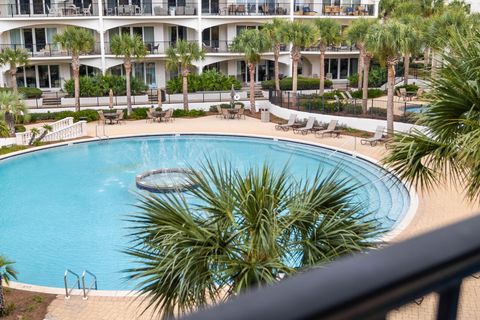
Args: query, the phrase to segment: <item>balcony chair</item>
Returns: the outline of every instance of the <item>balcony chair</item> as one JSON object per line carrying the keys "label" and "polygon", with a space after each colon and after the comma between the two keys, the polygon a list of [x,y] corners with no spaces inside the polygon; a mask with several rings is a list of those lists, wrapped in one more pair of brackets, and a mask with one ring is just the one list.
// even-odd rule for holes
{"label": "balcony chair", "polygon": [[183,6],[177,6],[175,9],[175,15],[185,15],[185,7]]}
{"label": "balcony chair", "polygon": [[238,5],[236,8],[236,14],[245,15],[246,13],[246,9],[245,5]]}
{"label": "balcony chair", "polygon": [[82,8],[82,11],[83,15],[87,16],[91,16],[92,15],[91,8],[92,10],[92,6],[93,5],[89,4],[88,8]]}
{"label": "balcony chair", "polygon": [[196,11],[194,7],[187,7],[189,6],[185,7],[185,15],[195,15],[195,11]]}
{"label": "balcony chair", "polygon": [[48,11],[48,15],[53,16],[61,16],[61,10],[58,10],[58,9],[54,7],[50,8],[49,5],[46,5],[47,11]]}

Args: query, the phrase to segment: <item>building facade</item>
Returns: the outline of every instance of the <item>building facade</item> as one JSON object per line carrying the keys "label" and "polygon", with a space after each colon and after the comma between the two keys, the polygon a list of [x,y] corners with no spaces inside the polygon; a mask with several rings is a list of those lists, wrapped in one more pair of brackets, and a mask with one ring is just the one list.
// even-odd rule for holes
{"label": "building facade", "polygon": [[[96,41],[94,49],[89,54],[81,56],[81,75],[92,75],[100,73],[123,74],[122,58],[111,55],[109,41],[113,35],[126,32],[141,35],[149,54],[141,61],[134,65],[133,76],[143,80],[150,88],[162,88],[174,74],[165,68],[165,50],[179,39],[196,42],[207,51],[205,60],[195,63],[196,72],[214,68],[243,82],[250,80],[241,54],[230,52],[229,45],[240,31],[246,28],[256,28],[275,17],[291,20],[301,20],[306,21],[317,18],[336,19],[345,27],[353,20],[362,17],[376,17],[378,13],[378,0],[343,0],[291,1],[279,2],[272,0],[108,0],[98,2],[92,0],[6,0],[9,2],[0,5],[0,31],[1,47],[24,47],[31,55],[29,66],[18,68],[17,84],[22,87],[37,87],[45,91],[59,91],[71,76],[69,52],[53,43],[53,36],[68,26],[77,26],[89,29],[95,36]],[[335,82],[345,82],[348,76],[356,72],[359,52],[354,47],[342,45],[328,50],[326,57],[326,75]],[[319,61],[318,48],[310,48],[303,52],[299,73],[307,77],[318,77]],[[259,82],[274,77],[273,53],[265,53],[256,71],[255,80]],[[280,73],[291,77],[290,47],[286,46],[280,56]],[[6,66],[0,74],[0,84],[10,86]]]}

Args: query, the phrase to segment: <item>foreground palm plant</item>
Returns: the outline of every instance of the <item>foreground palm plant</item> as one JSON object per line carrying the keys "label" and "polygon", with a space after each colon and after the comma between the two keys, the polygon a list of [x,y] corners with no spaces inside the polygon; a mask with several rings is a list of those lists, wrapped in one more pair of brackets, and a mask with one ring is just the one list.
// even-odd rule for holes
{"label": "foreground palm plant", "polygon": [[15,136],[15,124],[18,117],[27,113],[27,108],[23,100],[22,101],[22,96],[17,93],[10,91],[0,91],[0,114],[5,121],[7,125],[9,133],[11,137]]}
{"label": "foreground palm plant", "polygon": [[357,186],[350,186],[349,181],[339,178],[336,171],[325,175],[319,172],[309,180],[297,181],[285,170],[277,172],[267,165],[242,172],[228,164],[218,164],[208,161],[189,177],[191,182],[199,186],[190,192],[188,201],[182,194],[148,195],[140,197],[139,212],[131,216],[133,245],[125,252],[137,260],[138,267],[127,270],[129,278],[136,281],[139,289],[147,297],[148,307],[160,312],[163,319],[171,318],[210,304],[223,301],[248,289],[277,281],[283,277],[330,261],[342,255],[366,249],[373,245],[373,239],[381,233],[378,224],[355,199]]}
{"label": "foreground palm plant", "polygon": [[266,34],[256,29],[248,29],[243,31],[235,37],[231,47],[233,52],[240,52],[244,54],[249,73],[250,83],[249,87],[250,105],[250,111],[256,111],[255,104],[255,91],[254,87],[255,83],[255,70],[257,65],[261,59],[261,54],[267,51],[271,48],[271,41],[266,35]]}
{"label": "foreground palm plant", "polygon": [[421,189],[430,189],[439,183],[453,179],[466,191],[466,195],[472,200],[480,200],[480,125],[478,120],[480,115],[480,52],[480,29],[476,26],[466,33],[458,30],[448,36],[448,41],[444,37],[442,47],[449,47],[448,53],[443,54],[444,66],[441,71],[440,77],[432,80],[432,90],[431,95],[433,102],[421,116],[419,123],[427,128],[426,132],[415,131],[396,135],[391,145],[392,151],[383,161],[402,178],[411,182]]}
{"label": "foreground palm plant", "polygon": [[0,317],[4,317],[6,310],[6,303],[4,294],[3,289],[3,282],[4,282],[8,285],[9,281],[13,279],[17,279],[17,273],[13,267],[12,266],[14,262],[10,261],[5,257],[0,255]]}

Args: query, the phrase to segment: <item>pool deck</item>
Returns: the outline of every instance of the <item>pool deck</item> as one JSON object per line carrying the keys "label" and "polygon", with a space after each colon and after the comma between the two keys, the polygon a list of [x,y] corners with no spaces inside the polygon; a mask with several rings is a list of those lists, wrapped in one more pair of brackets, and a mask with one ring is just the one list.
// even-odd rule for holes
{"label": "pool deck", "polygon": [[[387,150],[382,145],[374,147],[360,145],[360,139],[348,136],[317,138],[312,135],[295,135],[292,131],[286,132],[274,130],[274,123],[263,123],[256,119],[248,117],[244,120],[223,120],[212,116],[193,119],[178,119],[170,123],[147,123],[143,120],[139,121],[128,121],[123,125],[105,126],[106,134],[110,137],[129,135],[164,133],[220,133],[271,136],[306,141],[356,152],[368,157],[380,160]],[[468,217],[479,211],[479,207],[468,203],[453,184],[445,184],[426,194],[418,191],[419,203],[417,212],[410,224],[398,235],[392,241],[399,241],[440,227]],[[141,314],[141,302],[130,297],[111,297],[91,296],[86,302],[77,296],[65,301],[63,294],[56,298],[49,307],[46,319],[55,320],[148,319],[152,318],[150,313]],[[469,320],[480,319],[480,279],[471,278],[465,281],[462,289],[459,319]],[[436,296],[432,294],[427,297],[421,305],[411,304],[391,313],[388,318],[401,320],[434,319],[436,302]],[[88,134],[94,138],[97,123],[88,123]]]}

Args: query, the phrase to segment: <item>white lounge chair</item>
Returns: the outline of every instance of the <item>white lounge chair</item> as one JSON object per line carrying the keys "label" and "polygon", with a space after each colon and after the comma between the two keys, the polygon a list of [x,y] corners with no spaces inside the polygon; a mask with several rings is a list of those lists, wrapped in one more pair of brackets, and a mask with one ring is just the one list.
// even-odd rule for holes
{"label": "white lounge chair", "polygon": [[290,128],[293,128],[293,126],[295,123],[297,115],[295,114],[291,114],[287,123],[288,124],[277,124],[274,128],[278,130],[289,131]]}
{"label": "white lounge chair", "polygon": [[323,137],[326,134],[330,134],[332,137],[334,134],[338,137],[340,133],[340,131],[336,130],[336,125],[337,127],[338,120],[331,120],[326,130],[319,130],[315,132],[315,136],[319,137]]}
{"label": "white lounge chair", "polygon": [[383,135],[385,129],[384,126],[377,126],[374,136],[371,138],[361,139],[361,141],[360,141],[362,145],[369,144],[372,146],[374,146],[379,142],[383,142],[385,141],[385,137],[384,139]]}
{"label": "white lounge chair", "polygon": [[313,131],[313,127],[315,122],[315,117],[309,117],[305,126],[300,128],[294,128],[293,131],[295,134],[299,134],[306,135],[309,131]]}

